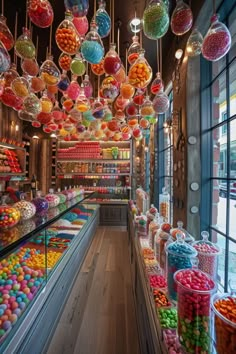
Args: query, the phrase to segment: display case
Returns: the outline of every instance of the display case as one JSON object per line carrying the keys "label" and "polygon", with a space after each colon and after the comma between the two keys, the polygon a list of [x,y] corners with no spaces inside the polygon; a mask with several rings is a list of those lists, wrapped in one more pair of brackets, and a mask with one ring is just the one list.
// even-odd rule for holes
{"label": "display case", "polygon": [[0,353],[18,353],[43,352],[50,341],[50,336],[55,327],[74,282],[96,229],[99,217],[99,206],[86,203],[90,193],[75,198],[70,201],[55,208],[49,209],[46,214],[39,215],[8,230],[1,230],[0,251]]}

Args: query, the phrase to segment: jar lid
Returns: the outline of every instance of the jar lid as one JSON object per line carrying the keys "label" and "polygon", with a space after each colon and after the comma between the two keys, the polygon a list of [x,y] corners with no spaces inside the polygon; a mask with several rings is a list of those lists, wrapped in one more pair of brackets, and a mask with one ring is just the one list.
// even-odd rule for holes
{"label": "jar lid", "polygon": [[196,249],[191,246],[187,243],[186,243],[182,234],[179,233],[178,232],[176,238],[178,239],[174,242],[169,244],[166,248],[167,253],[170,253],[176,256],[183,257],[188,257],[190,258],[195,257],[197,256],[197,252]]}

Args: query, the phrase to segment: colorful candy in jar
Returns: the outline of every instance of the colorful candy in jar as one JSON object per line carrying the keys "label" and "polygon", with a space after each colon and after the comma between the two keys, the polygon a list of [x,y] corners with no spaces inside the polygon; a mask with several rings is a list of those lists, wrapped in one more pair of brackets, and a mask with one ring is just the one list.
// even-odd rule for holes
{"label": "colorful candy in jar", "polygon": [[68,88],[70,84],[70,82],[69,78],[64,72],[61,76],[60,80],[57,85],[58,89],[63,93],[66,91],[67,91]]}
{"label": "colorful candy in jar", "polygon": [[46,94],[43,94],[43,95],[40,100],[42,107],[42,112],[46,113],[50,113],[52,111],[53,105],[52,101],[48,98]]}
{"label": "colorful candy in jar", "polygon": [[52,118],[51,114],[49,113],[44,112],[40,112],[37,116],[37,121],[41,123],[42,124],[47,124],[51,122]]}
{"label": "colorful candy in jar", "polygon": [[135,87],[136,88],[146,88],[147,86],[150,82],[152,78],[152,70],[150,66],[144,57],[144,55],[145,51],[143,50],[139,52],[139,57],[135,62],[130,68],[128,73],[129,83]]}
{"label": "colorful candy in jar", "polygon": [[31,59],[24,58],[21,63],[21,67],[24,73],[32,77],[36,77],[37,76],[39,71],[39,67],[37,62],[35,58]]}
{"label": "colorful candy in jar", "polygon": [[70,67],[72,74],[79,76],[83,76],[85,74],[86,68],[85,63],[80,54],[76,54],[76,56],[72,59]]}
{"label": "colorful candy in jar", "polygon": [[96,64],[91,64],[91,69],[94,74],[100,76],[104,74],[105,73],[104,66],[104,59],[102,59],[100,63]]}
{"label": "colorful candy in jar", "polygon": [[115,119],[119,121],[124,122],[126,118],[125,113],[121,110],[117,110],[115,115]]}
{"label": "colorful candy in jar", "polygon": [[62,97],[61,100],[62,107],[68,112],[71,110],[74,105],[74,104],[73,100],[69,98],[66,95]]}
{"label": "colorful candy in jar", "polygon": [[59,66],[62,70],[69,71],[70,69],[70,67],[72,60],[71,56],[65,53],[61,53],[59,58],[58,61]]}
{"label": "colorful candy in jar", "polygon": [[11,84],[11,87],[14,93],[19,97],[25,98],[26,97],[29,95],[29,85],[27,79],[23,77],[17,77],[16,80],[15,78]]}
{"label": "colorful candy in jar", "polygon": [[208,275],[197,269],[187,269],[181,270],[175,273],[174,277],[177,288],[178,310],[178,333],[180,342],[184,350],[190,353],[212,353],[211,326],[211,308],[210,304],[211,296],[216,290],[216,285],[212,279]]}
{"label": "colorful candy in jar", "polygon": [[127,82],[125,82],[121,84],[120,91],[121,96],[125,99],[131,99],[133,96],[135,92],[135,88],[129,83]]}
{"label": "colorful candy in jar", "polygon": [[123,96],[119,95],[116,99],[115,104],[115,108],[118,110],[122,110],[122,111],[126,108],[129,103],[129,100],[128,99],[124,99]]}
{"label": "colorful candy in jar", "polygon": [[108,36],[110,32],[111,28],[111,21],[110,17],[105,9],[106,5],[106,3],[102,0],[100,0],[99,3],[99,7],[96,13],[95,17],[96,23],[98,27],[98,33],[102,39]]}
{"label": "colorful candy in jar", "polygon": [[89,28],[89,25],[88,20],[86,16],[82,16],[84,17],[73,17],[73,21],[72,21],[76,29],[80,36],[84,36],[87,32]]}
{"label": "colorful candy in jar", "polygon": [[28,5],[27,11],[30,19],[35,25],[41,28],[45,28],[51,26],[52,23],[54,18],[54,15],[52,7],[49,1],[47,0],[29,0]]}
{"label": "colorful candy in jar", "polygon": [[40,191],[38,191],[37,194],[36,198],[35,198],[31,201],[35,206],[36,210],[36,214],[42,214],[46,212],[49,208],[49,204],[46,198],[43,198]]}
{"label": "colorful candy in jar", "polygon": [[118,96],[119,92],[119,83],[111,76],[107,76],[103,81],[101,87],[101,97],[102,97],[113,100]]}
{"label": "colorful candy in jar", "polygon": [[75,17],[81,17],[86,16],[89,8],[89,1],[87,0],[64,0],[64,2],[66,9],[71,11],[72,15]]}
{"label": "colorful candy in jar", "polygon": [[12,82],[15,78],[20,76],[16,70],[16,67],[14,63],[12,63],[10,69],[8,71],[4,72],[3,76],[4,80],[4,86],[5,88],[10,87]]}
{"label": "colorful candy in jar", "polygon": [[177,301],[177,291],[176,286],[174,280],[174,273],[178,270],[183,269],[192,268],[192,262],[191,260],[197,256],[197,251],[191,246],[185,242],[183,236],[177,233],[177,241],[171,243],[166,246],[167,262],[167,272],[168,292],[171,299]]}
{"label": "colorful candy in jar", "polygon": [[30,37],[30,32],[27,28],[23,28],[23,34],[19,37],[17,39],[14,46],[16,55],[20,57],[20,58],[24,58],[31,59],[35,58],[36,50],[34,45]]}
{"label": "colorful candy in jar", "polygon": [[132,102],[130,102],[126,108],[126,113],[128,117],[132,117],[137,116],[138,112],[138,109],[136,105]]}
{"label": "colorful candy in jar", "polygon": [[85,96],[88,98],[92,97],[93,91],[93,87],[89,79],[89,77],[86,73],[84,80],[82,82],[83,87]]}
{"label": "colorful candy in jar", "polygon": [[27,112],[35,115],[40,113],[42,109],[42,106],[40,101],[37,96],[33,93],[31,93],[24,99],[23,104],[23,109]]}
{"label": "colorful candy in jar", "polygon": [[173,329],[177,328],[177,312],[176,308],[159,308],[158,310],[158,314],[160,322],[161,327],[164,329],[169,328]]}
{"label": "colorful candy in jar", "polygon": [[75,106],[78,111],[81,112],[85,112],[89,110],[90,109],[90,105],[89,102],[84,93],[84,89],[83,84],[81,84],[80,93],[79,97],[77,98]]}
{"label": "colorful candy in jar", "polygon": [[10,68],[11,64],[11,60],[10,56],[8,52],[4,46],[3,43],[0,42],[0,73],[4,73],[7,72]]}
{"label": "colorful candy in jar", "polygon": [[190,7],[182,0],[177,0],[177,3],[171,17],[171,29],[174,34],[178,35],[182,35],[186,33],[191,29],[193,21],[193,15]]}
{"label": "colorful candy in jar", "polygon": [[23,102],[22,98],[16,96],[13,91],[10,87],[5,87],[5,88],[1,97],[1,101],[5,104],[4,105],[11,107],[15,109],[17,107],[21,107]]}
{"label": "colorful candy in jar", "polygon": [[18,113],[18,118],[25,121],[34,122],[34,121],[36,117],[36,116],[30,113],[26,112],[23,110],[19,110]]}
{"label": "colorful candy in jar", "polygon": [[155,95],[160,92],[161,89],[164,89],[164,85],[163,81],[161,77],[161,73],[159,72],[157,72],[156,77],[153,81],[151,85],[151,93]]}
{"label": "colorful candy in jar", "polygon": [[202,271],[210,275],[213,279],[217,279],[217,274],[218,256],[220,253],[220,249],[219,247],[208,240],[210,234],[206,231],[201,232],[202,240],[194,242],[193,247],[197,250],[198,254],[198,257],[197,255],[199,261],[198,268]]}
{"label": "colorful candy in jar", "polygon": [[236,300],[235,295],[227,294],[220,296],[217,293],[213,298],[212,303],[212,307],[214,312],[215,322],[214,320],[216,348],[218,354],[233,353],[236,351],[236,344],[235,340],[236,334],[236,319],[235,315],[236,307]]}
{"label": "colorful candy in jar", "polygon": [[160,307],[170,307],[171,305],[171,303],[168,298],[165,292],[161,291],[163,290],[154,289],[153,292],[155,305],[159,308]]}
{"label": "colorful candy in jar", "polygon": [[45,198],[48,202],[49,204],[49,208],[53,208],[59,205],[60,203],[60,199],[58,195],[54,194],[54,193],[53,189],[49,189],[49,193],[45,196]]}
{"label": "colorful candy in jar", "polygon": [[121,61],[116,51],[115,50],[115,44],[111,44],[110,47],[110,48],[104,59],[104,67],[105,73],[109,75],[113,75],[117,73],[121,66]]}
{"label": "colorful candy in jar", "polygon": [[211,26],[206,35],[204,38],[202,46],[202,54],[204,58],[210,61],[216,61],[220,59],[226,55],[229,50],[231,46],[231,35],[229,31],[225,25],[221,22],[219,20],[219,16],[216,14],[214,14],[211,19]]}
{"label": "colorful candy in jar", "polygon": [[27,201],[23,199],[22,199],[14,204],[13,203],[13,207],[20,211],[21,220],[27,220],[31,218],[35,215],[36,211],[35,205],[30,202]]}
{"label": "colorful candy in jar", "polygon": [[92,106],[92,112],[93,116],[97,119],[102,119],[104,115],[104,106],[101,102],[99,98],[97,99],[96,99]]}
{"label": "colorful candy in jar", "polygon": [[133,137],[137,140],[141,140],[143,136],[142,131],[142,129],[141,128],[137,126],[137,128],[136,126],[133,130]]}
{"label": "colorful candy in jar", "polygon": [[55,85],[59,82],[60,78],[61,75],[59,70],[55,63],[53,62],[53,58],[52,56],[48,56],[50,57],[41,65],[39,73],[40,78],[44,81],[45,84],[51,86]]}
{"label": "colorful candy in jar", "polygon": [[69,98],[75,101],[79,96],[80,92],[80,86],[77,81],[75,76],[74,78],[71,82],[67,90],[67,94]]}
{"label": "colorful candy in jar", "polygon": [[66,202],[67,198],[65,194],[58,192],[57,195],[58,196],[60,200],[60,204],[62,204]]}
{"label": "colorful candy in jar", "polygon": [[72,55],[76,54],[80,46],[80,38],[73,24],[71,14],[66,12],[65,16],[65,20],[61,22],[61,23],[58,27],[55,35],[57,44],[60,50],[70,55]]}
{"label": "colorful candy in jar", "polygon": [[140,50],[141,48],[141,44],[140,46],[138,35],[137,37],[136,35],[132,37],[132,43],[128,49],[128,61],[130,65],[134,64],[134,62],[138,59]]}
{"label": "colorful candy in jar", "polygon": [[169,99],[165,92],[161,89],[158,94],[157,93],[153,100],[153,107],[156,113],[158,114],[162,114],[168,111],[170,103]]}
{"label": "colorful candy in jar", "polygon": [[149,96],[146,96],[145,100],[141,107],[140,112],[141,116],[148,119],[150,117],[154,115],[155,113],[152,102],[149,98]]}
{"label": "colorful candy in jar", "polygon": [[103,44],[99,35],[97,32],[96,22],[92,21],[90,31],[86,36],[81,46],[81,52],[85,60],[89,62],[91,64],[99,64],[101,61],[104,55],[104,49]]}
{"label": "colorful candy in jar", "polygon": [[14,40],[13,36],[6,23],[6,18],[2,15],[0,15],[0,40],[6,49],[8,51],[9,51],[13,48],[14,44]]}
{"label": "colorful candy in jar", "polygon": [[121,83],[126,81],[126,74],[125,69],[123,65],[122,64],[119,70],[118,70],[116,74],[113,75],[113,76],[117,81],[117,82]]}
{"label": "colorful candy in jar", "polygon": [[44,81],[41,78],[37,77],[33,77],[31,80],[31,89],[33,93],[37,93],[42,91],[44,90],[46,86]]}
{"label": "colorful candy in jar", "polygon": [[14,226],[19,222],[20,218],[20,211],[17,209],[13,207],[6,204],[6,198],[3,198],[2,196],[2,203],[0,206],[0,229],[6,229]]}
{"label": "colorful candy in jar", "polygon": [[169,26],[169,17],[168,10],[166,6],[163,2],[162,0],[151,0],[148,5],[145,9],[143,15],[143,29],[145,36],[149,38],[150,39],[156,40],[161,38],[165,35],[168,30]]}
{"label": "colorful candy in jar", "polygon": [[133,103],[134,103],[139,106],[142,106],[144,102],[145,97],[144,92],[145,91],[141,89],[137,89],[137,90],[133,98]]}

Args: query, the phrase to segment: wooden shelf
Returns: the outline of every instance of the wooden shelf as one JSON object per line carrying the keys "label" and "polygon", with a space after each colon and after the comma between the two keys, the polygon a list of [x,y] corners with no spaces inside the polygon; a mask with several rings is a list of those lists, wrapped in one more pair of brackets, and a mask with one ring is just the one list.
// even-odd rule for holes
{"label": "wooden shelf", "polygon": [[23,147],[21,147],[14,145],[6,143],[0,142],[0,147],[3,147],[11,149],[25,150],[25,148]]}
{"label": "wooden shelf", "polygon": [[68,162],[66,163],[75,162],[93,162],[102,163],[111,162],[115,163],[126,162],[130,162],[130,159],[68,159],[70,160],[66,159],[57,158],[57,162]]}
{"label": "wooden shelf", "polygon": [[57,177],[60,178],[64,178],[66,176],[129,176],[132,174],[128,173],[66,173],[64,174],[57,174]]}

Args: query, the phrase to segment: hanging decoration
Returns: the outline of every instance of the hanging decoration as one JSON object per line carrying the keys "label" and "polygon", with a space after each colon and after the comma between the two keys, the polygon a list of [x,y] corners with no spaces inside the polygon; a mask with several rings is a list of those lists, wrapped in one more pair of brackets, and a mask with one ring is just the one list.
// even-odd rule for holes
{"label": "hanging decoration", "polygon": [[160,39],[160,49],[159,46],[159,41],[157,41],[157,54],[156,52],[157,60],[157,67],[158,73],[157,71],[156,77],[152,83],[151,86],[151,93],[155,95],[162,89],[164,88],[164,84],[162,79],[161,76],[160,70],[161,62],[161,55],[162,49],[161,47],[162,43]]}
{"label": "hanging decoration", "polygon": [[147,86],[150,82],[152,78],[152,70],[150,66],[144,56],[145,52],[144,50],[140,50],[138,59],[135,62],[130,68],[128,73],[129,83],[135,87],[136,88],[146,88]]}
{"label": "hanging decoration", "polygon": [[140,111],[140,115],[144,118],[149,119],[155,115],[155,110],[154,112],[153,104],[148,95],[147,95],[142,105],[141,106]]}
{"label": "hanging decoration", "polygon": [[35,58],[36,52],[35,46],[30,37],[30,32],[27,28],[23,28],[23,32],[21,36],[18,37],[15,43],[15,47],[14,45],[16,55],[20,57],[20,58],[24,58],[31,59]]}
{"label": "hanging decoration", "polygon": [[231,45],[231,35],[228,29],[223,23],[219,21],[219,16],[216,14],[214,14],[211,19],[211,25],[205,37],[204,38],[202,46],[202,54],[204,58],[210,61],[216,61],[220,59],[226,55],[230,49]]}
{"label": "hanging decoration", "polygon": [[39,73],[40,78],[43,80],[46,85],[57,85],[60,79],[60,72],[56,65],[53,61],[53,57],[49,55],[48,59],[41,65]]}
{"label": "hanging decoration", "polygon": [[130,83],[126,81],[127,82],[122,83],[120,87],[120,93],[124,99],[130,99],[134,96],[135,90],[135,89]]}
{"label": "hanging decoration", "polygon": [[82,16],[84,17],[73,17],[73,19],[72,21],[76,29],[80,36],[83,36],[88,32],[89,26],[88,20],[86,16]]}
{"label": "hanging decoration", "polygon": [[24,58],[21,62],[21,66],[23,73],[31,77],[34,77],[38,75],[39,71],[39,66],[36,59],[35,58],[31,59]]}
{"label": "hanging decoration", "polygon": [[164,36],[168,30],[169,26],[169,16],[168,11],[166,6],[163,2],[162,0],[151,0],[148,5],[144,11],[143,18],[143,29],[145,36],[151,39],[156,40]]}
{"label": "hanging decoration", "polygon": [[128,49],[128,61],[131,66],[137,59],[139,55],[139,52],[141,48],[141,46],[139,42],[139,37],[135,35],[135,36],[132,37],[132,42],[129,48]]}
{"label": "hanging decoration", "polygon": [[111,21],[110,17],[105,9],[106,5],[105,1],[101,0],[99,2],[99,7],[96,13],[95,17],[96,23],[98,27],[98,33],[102,39],[108,36],[111,30]]}
{"label": "hanging decoration", "polygon": [[15,95],[19,97],[24,98],[28,96],[29,94],[29,84],[25,77],[18,77],[14,79],[11,84],[11,87]]}
{"label": "hanging decoration", "polygon": [[89,7],[89,1],[87,0],[64,0],[65,7],[66,9],[71,11],[72,15],[75,17],[82,17],[87,15]]}
{"label": "hanging decoration", "polygon": [[6,23],[6,19],[3,15],[0,15],[0,40],[6,49],[8,51],[9,51],[13,48],[14,44],[14,40],[13,36]]}
{"label": "hanging decoration", "polygon": [[84,89],[84,93],[87,98],[91,98],[93,93],[93,87],[89,79],[89,77],[86,73],[84,80],[83,79],[82,84]]}
{"label": "hanging decoration", "polygon": [[11,64],[11,60],[10,56],[3,43],[0,40],[0,73],[7,72],[10,68]]}
{"label": "hanging decoration", "polygon": [[158,114],[162,114],[166,112],[169,108],[169,99],[165,92],[164,93],[162,88],[157,95],[156,93],[156,95],[153,100],[153,107],[156,113]]}
{"label": "hanging decoration", "polygon": [[104,55],[104,49],[102,41],[98,33],[97,32],[97,28],[96,23],[92,20],[90,28],[90,32],[88,32],[81,46],[81,52],[85,60],[92,64],[99,64],[102,59]]}
{"label": "hanging decoration", "polygon": [[106,74],[110,75],[114,75],[118,72],[121,67],[121,61],[116,51],[115,50],[116,46],[114,43],[110,43],[110,48],[104,59],[104,65],[103,63],[104,69]]}
{"label": "hanging decoration", "polygon": [[201,33],[199,32],[197,28],[194,28],[191,34],[188,39],[186,47],[187,55],[191,57],[194,57],[201,54],[201,50],[203,41],[203,37]]}
{"label": "hanging decoration", "polygon": [[67,90],[67,94],[69,98],[75,101],[77,101],[75,100],[79,97],[80,91],[80,86],[77,81],[77,77],[75,76],[73,76],[72,80]]}
{"label": "hanging decoration", "polygon": [[66,73],[67,72],[63,72],[60,78],[60,80],[57,84],[58,89],[63,93],[66,92],[70,84],[70,82],[69,78]]}
{"label": "hanging decoration", "polygon": [[183,35],[188,32],[191,28],[193,23],[193,15],[190,7],[182,0],[176,0],[177,3],[171,17],[171,29],[174,34],[179,35],[177,36]]}
{"label": "hanging decoration", "polygon": [[98,76],[100,76],[104,74],[105,73],[104,66],[104,59],[102,59],[100,63],[96,64],[91,64],[91,69],[94,74]]}
{"label": "hanging decoration", "polygon": [[75,57],[72,60],[70,65],[70,69],[72,73],[73,74],[79,76],[83,76],[85,74],[86,70],[86,68],[84,60],[82,58],[80,53],[77,53]]}
{"label": "hanging decoration", "polygon": [[72,17],[70,12],[67,11],[65,14],[65,19],[61,22],[56,31],[56,32],[55,36],[57,45],[61,51],[65,53],[70,55],[74,55],[77,53],[80,46],[80,38],[78,33],[72,21]]}
{"label": "hanging decoration", "polygon": [[40,113],[42,109],[42,106],[40,101],[37,96],[33,93],[31,93],[24,99],[23,104],[23,109],[25,112],[32,113],[30,114],[36,115]]}
{"label": "hanging decoration", "polygon": [[61,53],[58,60],[59,68],[60,66],[61,70],[69,71],[70,69],[71,64],[72,60],[72,57],[69,55],[65,53]]}
{"label": "hanging decoration", "polygon": [[47,0],[29,0],[28,3],[27,11],[30,19],[35,25],[39,27],[44,28],[51,26],[54,18],[54,15],[52,7],[49,1]]}
{"label": "hanging decoration", "polygon": [[119,83],[111,76],[107,76],[102,82],[100,93],[101,97],[112,100],[112,101],[118,96],[119,92]]}

